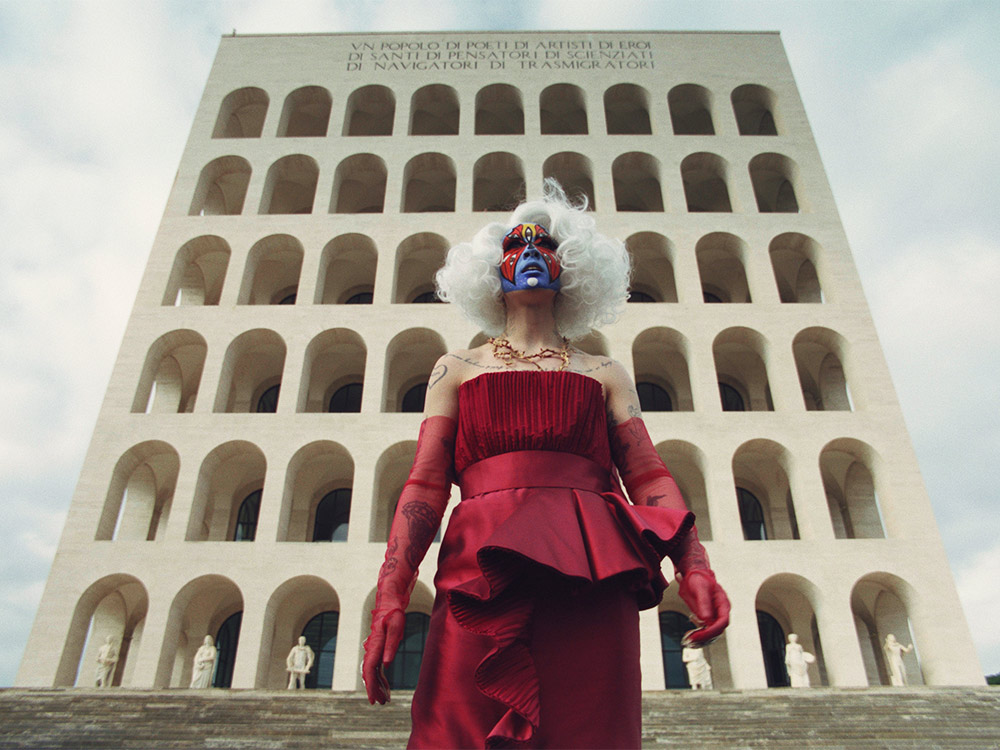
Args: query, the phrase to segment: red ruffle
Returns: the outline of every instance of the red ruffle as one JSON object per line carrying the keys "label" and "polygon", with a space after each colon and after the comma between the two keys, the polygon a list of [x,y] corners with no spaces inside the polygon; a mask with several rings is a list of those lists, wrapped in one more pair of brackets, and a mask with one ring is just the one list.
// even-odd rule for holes
{"label": "red ruffle", "polygon": [[[504,515],[475,553],[480,574],[450,588],[448,605],[457,623],[465,630],[492,638],[495,646],[477,666],[475,684],[485,694],[509,708],[485,739],[487,748],[528,742],[539,726],[538,680],[529,649],[535,583],[539,580],[564,579],[566,587],[591,585],[615,579],[635,594],[639,609],[656,607],[667,584],[660,570],[660,561],[693,524],[693,513],[666,508],[633,506],[609,487],[606,475],[601,487],[581,488],[581,478],[593,474],[594,463],[580,456],[563,454],[558,462],[548,461],[549,470],[539,480],[536,473],[523,470],[531,451],[494,456],[481,463],[490,465],[481,475],[502,486],[464,502],[456,512],[468,523],[479,509],[491,516]],[[505,477],[517,482],[521,490],[502,489]],[[463,495],[474,493],[463,475]]]}

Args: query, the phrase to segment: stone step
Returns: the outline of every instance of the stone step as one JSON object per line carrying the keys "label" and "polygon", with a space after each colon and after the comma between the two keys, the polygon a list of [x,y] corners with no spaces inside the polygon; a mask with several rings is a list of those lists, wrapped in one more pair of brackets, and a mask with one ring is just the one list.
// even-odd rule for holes
{"label": "stone step", "polygon": [[[199,748],[225,750],[295,750],[301,748],[403,748],[409,731],[410,693],[398,692],[388,707],[371,707],[360,693],[220,690],[103,690],[99,689],[0,689],[0,748],[106,749]],[[1000,688],[921,688],[693,691],[648,692],[643,695],[643,747],[676,750],[764,749],[793,750],[884,750],[939,749],[1000,750]]]}

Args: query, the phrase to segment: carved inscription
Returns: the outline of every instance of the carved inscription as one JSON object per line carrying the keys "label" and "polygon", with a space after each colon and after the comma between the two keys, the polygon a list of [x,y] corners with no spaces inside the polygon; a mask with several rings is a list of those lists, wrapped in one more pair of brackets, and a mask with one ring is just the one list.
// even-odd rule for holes
{"label": "carved inscription", "polygon": [[345,68],[348,72],[371,71],[399,72],[406,71],[595,70],[599,69],[648,70],[655,68],[652,44],[649,40],[635,39],[624,40],[562,39],[556,40],[534,39],[494,39],[444,40],[422,39],[411,41],[388,40],[352,42]]}

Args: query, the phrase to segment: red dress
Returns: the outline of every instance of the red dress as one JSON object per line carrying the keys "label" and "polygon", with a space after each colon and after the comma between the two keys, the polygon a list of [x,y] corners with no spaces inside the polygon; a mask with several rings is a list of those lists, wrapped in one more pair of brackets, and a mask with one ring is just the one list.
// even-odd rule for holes
{"label": "red dress", "polygon": [[479,376],[460,385],[455,467],[462,495],[442,542],[435,579],[436,595],[418,684],[413,698],[410,748],[638,748],[642,742],[638,610],[657,606],[666,585],[659,562],[693,522],[692,514],[667,508],[631,506],[622,495],[613,473],[601,382],[578,373],[503,371]]}

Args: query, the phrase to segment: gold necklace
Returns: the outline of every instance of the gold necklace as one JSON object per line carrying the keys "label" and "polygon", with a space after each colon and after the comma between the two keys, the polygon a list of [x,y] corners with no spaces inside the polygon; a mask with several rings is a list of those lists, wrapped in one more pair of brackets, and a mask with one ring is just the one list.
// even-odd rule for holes
{"label": "gold necklace", "polygon": [[515,361],[522,361],[532,364],[540,370],[545,370],[536,360],[542,360],[552,358],[560,359],[561,363],[557,371],[562,371],[569,365],[570,355],[568,349],[568,340],[563,337],[561,349],[543,348],[538,352],[530,355],[513,347],[505,335],[498,337],[492,337],[487,340],[491,344],[494,357],[503,362],[508,367],[512,367]]}

